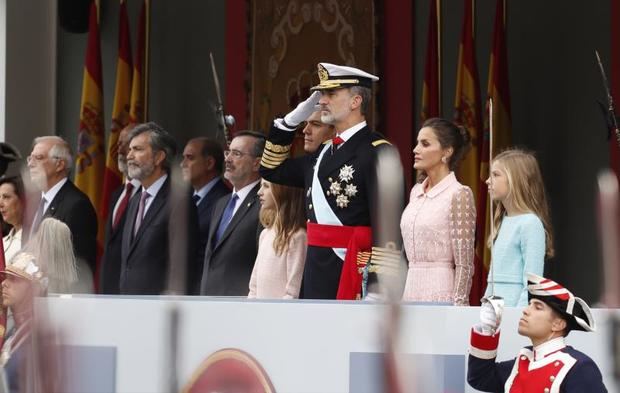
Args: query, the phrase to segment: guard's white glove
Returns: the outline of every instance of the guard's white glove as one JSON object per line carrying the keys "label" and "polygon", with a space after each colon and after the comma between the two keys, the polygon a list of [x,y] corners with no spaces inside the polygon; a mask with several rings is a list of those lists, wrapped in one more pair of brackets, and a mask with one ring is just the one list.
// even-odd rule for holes
{"label": "guard's white glove", "polygon": [[480,310],[480,318],[481,324],[477,326],[481,332],[486,335],[490,335],[495,334],[499,327],[501,322],[501,318],[503,311],[503,302],[491,301],[492,300],[487,301],[483,300]]}
{"label": "guard's white glove", "polygon": [[316,91],[311,95],[304,101],[298,104],[297,107],[285,116],[284,119],[285,126],[291,128],[295,128],[309,117],[312,113],[316,111],[316,108],[315,108],[321,97],[321,93],[318,91]]}

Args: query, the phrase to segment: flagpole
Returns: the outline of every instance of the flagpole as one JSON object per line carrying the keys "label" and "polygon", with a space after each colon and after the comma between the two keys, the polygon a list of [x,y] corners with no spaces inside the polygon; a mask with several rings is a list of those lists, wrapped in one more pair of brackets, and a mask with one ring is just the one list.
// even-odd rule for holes
{"label": "flagpole", "polygon": [[149,118],[148,113],[148,107],[149,109],[148,100],[149,85],[150,45],[150,0],[145,0],[145,37],[144,66],[144,91],[143,95],[144,105],[143,110],[144,114],[143,117],[145,122]]}
{"label": "flagpole", "polygon": [[443,113],[442,108],[442,35],[441,33],[442,29],[441,0],[437,0],[436,3],[437,29],[437,58],[438,62],[437,67],[437,77],[438,81],[437,85],[438,91],[438,104],[439,114]]}
{"label": "flagpole", "polygon": [[476,38],[475,37],[475,10],[476,4],[475,0],[470,0],[472,1],[471,6],[471,10],[472,16],[471,14],[472,28],[472,37]]}
{"label": "flagpole", "polygon": [[[494,275],[493,250],[493,244],[495,240],[495,234],[493,200],[489,194],[489,209],[491,238],[492,240],[490,248],[490,262],[491,292],[491,297],[495,298]],[[493,181],[492,172],[490,166],[492,165],[493,155],[493,135],[494,131],[493,116],[493,99],[489,96],[489,177],[491,180],[491,184]]]}

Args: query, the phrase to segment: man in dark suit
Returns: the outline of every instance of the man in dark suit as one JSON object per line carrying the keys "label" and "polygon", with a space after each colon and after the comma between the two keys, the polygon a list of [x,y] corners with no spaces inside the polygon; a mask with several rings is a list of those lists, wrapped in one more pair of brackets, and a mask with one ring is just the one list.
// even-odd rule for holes
{"label": "man in dark suit", "polygon": [[137,179],[129,179],[127,171],[127,156],[129,145],[129,141],[128,137],[129,133],[137,124],[131,123],[120,131],[117,142],[117,165],[125,180],[124,184],[117,189],[111,194],[105,230],[105,236],[104,251],[101,262],[100,273],[100,292],[103,294],[119,294],[119,285],[121,261],[122,232],[129,200],[139,191],[140,183]]}
{"label": "man in dark suit", "polygon": [[42,136],[34,139],[32,152],[27,159],[28,166],[32,182],[42,192],[36,203],[37,208],[32,217],[25,221],[24,233],[29,239],[36,231],[44,217],[52,217],[64,222],[69,228],[71,232],[75,254],[78,261],[87,264],[93,273],[95,272],[96,254],[97,218],[96,213],[88,197],[73,184],[68,178],[73,163],[73,159],[69,143],[57,136]]}
{"label": "man in dark suit", "polygon": [[200,231],[199,246],[197,259],[200,263],[200,275],[202,275],[202,265],[209,232],[209,226],[216,200],[224,196],[230,194],[230,190],[221,178],[224,159],[223,149],[219,143],[206,137],[199,137],[190,140],[186,145],[183,152],[183,159],[181,165],[183,180],[191,184],[193,191],[192,199],[196,203]]}
{"label": "man in dark suit", "polygon": [[[197,244],[198,225],[195,207],[186,193],[179,193],[172,189],[169,173],[176,153],[176,142],[165,130],[155,123],[150,122],[136,126],[129,134],[129,151],[127,156],[128,176],[139,181],[141,185],[140,192],[130,201],[122,233],[120,287],[120,294],[159,295],[173,283],[174,290],[185,293],[196,285],[189,280],[195,279],[196,264],[195,255]],[[174,217],[174,228],[170,228],[170,217]]]}
{"label": "man in dark suit", "polygon": [[260,204],[257,195],[260,184],[259,170],[261,157],[265,144],[265,137],[258,132],[245,131],[237,134],[230,144],[229,150],[225,152],[225,169],[224,176],[234,186],[231,197],[226,196],[218,200],[214,208],[204,262],[200,293],[204,295],[225,296],[247,296],[249,289],[249,282],[258,249],[258,238],[262,229],[259,219]]}

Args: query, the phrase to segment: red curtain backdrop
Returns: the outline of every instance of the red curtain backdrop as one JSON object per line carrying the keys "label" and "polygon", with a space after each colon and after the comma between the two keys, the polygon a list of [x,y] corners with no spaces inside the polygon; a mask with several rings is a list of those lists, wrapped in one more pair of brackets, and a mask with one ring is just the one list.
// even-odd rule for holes
{"label": "red curtain backdrop", "polygon": [[407,1],[385,1],[383,5],[384,14],[381,43],[383,49],[380,74],[381,80],[381,112],[379,116],[380,132],[386,135],[391,142],[398,147],[407,183],[407,192],[411,187],[413,159],[412,151],[414,144],[416,131],[414,127],[413,72],[413,59],[412,55],[414,48],[413,23],[414,13],[413,2]]}

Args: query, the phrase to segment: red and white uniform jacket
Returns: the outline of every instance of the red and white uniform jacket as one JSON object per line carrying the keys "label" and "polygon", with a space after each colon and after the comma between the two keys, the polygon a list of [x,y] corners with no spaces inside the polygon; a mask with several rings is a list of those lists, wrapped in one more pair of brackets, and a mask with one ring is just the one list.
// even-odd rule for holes
{"label": "red and white uniform jacket", "polygon": [[534,348],[528,347],[521,349],[517,358],[508,361],[500,362],[495,361],[500,333],[490,336],[482,334],[472,329],[471,336],[467,378],[470,385],[477,390],[488,392],[533,393],[587,392],[592,393],[607,392],[602,380],[601,373],[593,360],[586,355],[566,345],[563,337],[556,338]]}

